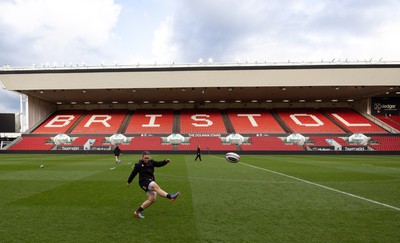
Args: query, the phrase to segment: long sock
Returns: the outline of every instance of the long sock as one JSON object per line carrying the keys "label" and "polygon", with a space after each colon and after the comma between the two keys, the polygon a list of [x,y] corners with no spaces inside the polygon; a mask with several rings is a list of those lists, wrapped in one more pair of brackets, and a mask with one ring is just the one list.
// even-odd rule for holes
{"label": "long sock", "polygon": [[166,198],[171,199],[171,194],[169,192],[166,197]]}
{"label": "long sock", "polygon": [[137,212],[142,212],[144,209],[141,207],[140,206],[137,210]]}

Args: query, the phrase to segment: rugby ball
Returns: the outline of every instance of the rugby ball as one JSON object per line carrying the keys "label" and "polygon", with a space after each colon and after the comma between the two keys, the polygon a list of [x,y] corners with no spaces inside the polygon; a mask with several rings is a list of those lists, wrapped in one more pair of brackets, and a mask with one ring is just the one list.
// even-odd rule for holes
{"label": "rugby ball", "polygon": [[236,163],[240,161],[240,156],[237,154],[233,152],[228,152],[227,154],[226,152],[225,158],[228,162],[232,163]]}

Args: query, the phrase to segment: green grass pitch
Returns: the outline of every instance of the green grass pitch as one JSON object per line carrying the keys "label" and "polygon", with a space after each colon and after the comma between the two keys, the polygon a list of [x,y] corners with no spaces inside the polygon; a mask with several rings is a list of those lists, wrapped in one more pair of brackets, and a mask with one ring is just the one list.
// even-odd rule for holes
{"label": "green grass pitch", "polygon": [[133,218],[133,210],[138,208],[146,197],[135,178],[130,187],[126,187],[126,181],[139,155],[121,155],[122,164],[116,167],[113,155],[20,155],[0,154],[0,242],[293,242],[400,242],[400,156],[341,155],[337,156],[296,155],[242,155],[240,163],[232,164],[225,161],[223,155],[203,155],[203,162],[194,161],[195,155],[153,155],[154,160],[172,159],[172,163],[156,169],[156,180],[163,189],[169,192],[181,191],[181,196],[174,202],[158,197],[154,205],[144,211],[145,219]]}

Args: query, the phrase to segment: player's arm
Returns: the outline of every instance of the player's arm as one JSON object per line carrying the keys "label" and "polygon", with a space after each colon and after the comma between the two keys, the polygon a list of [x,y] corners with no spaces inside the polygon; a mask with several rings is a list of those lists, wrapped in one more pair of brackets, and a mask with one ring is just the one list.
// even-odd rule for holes
{"label": "player's arm", "polygon": [[160,167],[165,165],[171,162],[171,160],[169,159],[165,159],[165,160],[157,162],[158,161],[153,161],[154,168],[155,167]]}
{"label": "player's arm", "polygon": [[139,165],[137,164],[135,164],[135,166],[130,175],[127,181],[127,185],[128,187],[137,174],[139,170]]}

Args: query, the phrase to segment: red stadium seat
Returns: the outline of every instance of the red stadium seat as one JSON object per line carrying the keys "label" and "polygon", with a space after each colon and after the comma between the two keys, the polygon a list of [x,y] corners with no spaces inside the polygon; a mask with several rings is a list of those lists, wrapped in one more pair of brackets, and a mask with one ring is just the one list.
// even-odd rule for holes
{"label": "red stadium seat", "polygon": [[121,125],[124,119],[127,114],[127,110],[94,110],[85,115],[85,116],[73,130],[71,133],[74,134],[116,134]]}
{"label": "red stadium seat", "polygon": [[266,136],[261,136],[259,137],[250,137],[249,140],[250,144],[242,144],[241,147],[243,151],[302,151],[303,147],[299,145],[295,144],[285,144],[282,139],[278,137]]}
{"label": "red stadium seat", "polygon": [[186,109],[181,111],[180,133],[183,134],[226,134],[227,132],[226,128],[223,121],[222,116],[219,110],[215,109],[203,109],[205,110],[197,109],[199,110],[193,109]]}
{"label": "red stadium seat", "polygon": [[237,149],[235,145],[229,144],[223,144],[220,138],[221,137],[191,137],[189,143],[190,144],[182,144],[178,145],[178,151],[195,151],[197,150],[197,146],[199,145],[203,151],[236,151]]}
{"label": "red stadium seat", "polygon": [[333,139],[332,137],[328,137],[322,136],[324,137],[315,136],[311,136],[313,137],[309,137],[308,141],[312,142],[314,146],[332,146],[325,140],[328,139]]}
{"label": "red stadium seat", "polygon": [[[61,146],[83,146],[90,139],[94,140],[92,146],[105,147],[112,146],[104,140],[112,134],[123,132],[125,135],[130,134],[134,137],[129,144],[120,144],[121,150],[141,151],[145,150],[160,151],[195,151],[198,145],[205,151],[236,151],[241,149],[245,151],[301,151],[310,148],[307,146],[318,146],[322,147],[333,146],[325,140],[330,139],[350,150],[359,147],[381,151],[400,151],[400,141],[398,136],[389,136],[381,135],[372,137],[368,145],[349,144],[346,140],[350,133],[364,133],[368,136],[387,133],[384,129],[353,110],[345,108],[332,108],[321,109],[303,108],[299,109],[293,108],[277,109],[275,114],[266,109],[251,109],[228,109],[225,114],[217,109],[182,109],[180,115],[174,119],[175,110],[136,110],[128,120],[128,110],[93,110],[84,115],[86,111],[78,110],[70,110],[58,111],[51,116],[32,133],[38,135],[42,134],[48,136],[24,136],[20,142],[12,146],[9,150],[50,150],[55,148],[48,134],[67,133],[72,130],[70,137],[78,137],[70,144],[65,144]],[[231,132],[242,134],[248,134],[250,142],[239,145],[223,144],[220,137]],[[190,137],[189,143],[185,143],[177,145],[163,144],[161,136],[168,135],[177,132]],[[279,136],[286,136],[291,132],[303,134],[310,139],[303,146],[285,143]],[[400,122],[400,116],[393,115],[389,117],[377,116],[381,120],[399,130]],[[255,134],[276,134],[271,136],[255,136]],[[179,120],[180,124],[173,123]]]}
{"label": "red stadium seat", "polygon": [[33,134],[55,134],[66,133],[69,128],[81,117],[84,112],[85,111],[79,110],[65,110],[61,111],[58,111],[51,116],[34,131]]}
{"label": "red stadium seat", "polygon": [[124,134],[171,134],[173,127],[173,122],[174,110],[138,110],[133,113],[130,122]]}
{"label": "red stadium seat", "polygon": [[119,146],[122,151],[126,150],[141,151],[149,150],[147,151],[172,151],[173,145],[167,144],[162,144],[162,137],[144,136],[142,137],[136,137],[132,138],[130,144],[123,144],[119,145]]}
{"label": "red stadium seat", "polygon": [[273,134],[286,133],[283,129],[279,124],[274,118],[271,113],[264,109],[236,109],[234,110],[228,110],[228,115],[231,121],[236,133],[243,134],[253,134],[262,133]]}
{"label": "red stadium seat", "polygon": [[340,134],[345,132],[319,111],[315,109],[278,109],[277,113],[294,133],[307,134]]}
{"label": "red stadium seat", "polygon": [[350,109],[326,109],[326,112],[334,119],[351,132],[354,133],[387,133],[384,129],[375,124],[357,112]]}
{"label": "red stadium seat", "polygon": [[23,137],[21,141],[9,148],[9,150],[50,150],[55,146],[52,142],[48,143],[46,142],[50,141],[50,137],[46,136],[47,137],[38,137],[34,136],[36,137]]}
{"label": "red stadium seat", "polygon": [[400,131],[400,116],[393,115],[391,116],[374,116],[385,123],[390,126],[399,131]]}
{"label": "red stadium seat", "polygon": [[377,151],[400,151],[400,137],[398,136],[374,136],[370,139],[374,141],[374,144],[369,144],[369,146]]}
{"label": "red stadium seat", "polygon": [[82,146],[90,139],[96,141],[91,145],[96,146],[102,146],[104,141],[105,141],[105,137],[101,137],[84,136],[79,136],[81,137],[77,137],[71,144],[73,146]]}

